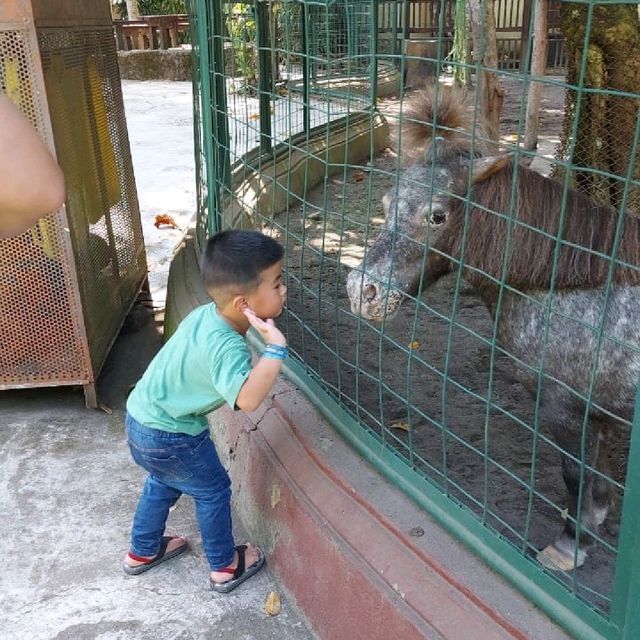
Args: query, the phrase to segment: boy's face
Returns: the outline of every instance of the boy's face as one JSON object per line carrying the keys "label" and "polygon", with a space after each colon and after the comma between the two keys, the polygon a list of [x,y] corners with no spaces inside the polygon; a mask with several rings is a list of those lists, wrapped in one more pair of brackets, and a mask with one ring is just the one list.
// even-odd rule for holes
{"label": "boy's face", "polygon": [[286,298],[286,286],[284,285],[282,271],[282,261],[280,261],[261,272],[261,276],[260,283],[256,289],[245,296],[248,305],[260,319],[275,318],[281,314]]}

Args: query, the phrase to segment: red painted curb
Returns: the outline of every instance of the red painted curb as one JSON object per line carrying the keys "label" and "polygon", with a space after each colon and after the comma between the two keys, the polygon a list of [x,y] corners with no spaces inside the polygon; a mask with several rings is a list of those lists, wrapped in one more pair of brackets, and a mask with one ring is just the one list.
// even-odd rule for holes
{"label": "red painted curb", "polygon": [[[289,410],[292,395],[301,396],[296,391],[275,396],[272,403],[250,416],[225,409],[214,414],[212,431],[222,457],[228,452],[236,509],[255,541],[266,550],[269,565],[295,600],[316,633],[324,640],[408,640],[430,638],[473,640],[523,639],[531,637],[467,587],[439,561],[414,544],[412,540],[364,499],[312,444],[295,422],[299,412]],[[304,412],[304,420],[318,420],[312,409]]]}

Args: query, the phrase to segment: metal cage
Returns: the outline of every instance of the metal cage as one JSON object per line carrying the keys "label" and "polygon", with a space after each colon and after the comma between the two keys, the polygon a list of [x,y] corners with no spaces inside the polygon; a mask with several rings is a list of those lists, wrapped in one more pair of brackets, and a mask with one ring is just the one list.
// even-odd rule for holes
{"label": "metal cage", "polygon": [[[548,340],[553,322],[581,327],[571,335],[575,343],[593,345],[581,335],[595,336],[597,344],[582,361],[572,351],[562,364],[591,376],[583,391],[550,368],[546,343],[522,357],[500,341],[501,307],[506,296],[543,308],[530,292],[578,289],[578,285],[558,282],[558,258],[566,246],[612,265],[606,284],[587,281],[607,299],[618,264],[640,273],[639,261],[617,255],[622,225],[590,235],[617,239],[602,252],[590,239],[575,241],[561,221],[551,231],[537,220],[526,221],[518,204],[524,172],[562,195],[563,203],[542,205],[542,189],[532,188],[535,213],[565,212],[571,180],[592,197],[607,195],[619,215],[605,220],[637,220],[639,183],[640,101],[637,50],[640,32],[636,3],[596,0],[549,4],[545,23],[550,48],[532,63],[537,3],[496,0],[495,56],[482,62],[485,35],[471,40],[464,10],[457,31],[469,45],[450,57],[445,8],[454,9],[452,1],[374,0],[284,0],[220,3],[192,0],[191,7],[197,65],[199,236],[228,226],[252,225],[285,244],[287,306],[277,322],[287,336],[291,357],[286,370],[343,437],[426,510],[577,638],[639,638],[638,592],[638,472],[634,464],[639,446],[636,371],[630,373],[623,408],[612,431],[610,469],[594,453],[594,442],[609,444],[608,434],[590,430],[591,408],[613,415],[594,391],[602,343],[627,349],[619,367],[638,358],[635,324],[625,339],[614,337],[606,324],[607,302],[593,314],[597,320],[559,311],[554,303],[545,301],[545,329],[531,332]],[[430,162],[446,139],[439,136],[411,160],[411,127],[403,133],[403,124],[418,122],[410,106],[420,87],[404,77],[413,62],[420,81],[434,84],[434,94],[455,82],[455,71],[465,69],[473,76],[468,127],[447,129],[467,136],[466,159],[449,146],[463,168],[495,151],[479,152],[485,141],[481,87],[489,74],[503,84],[505,105],[492,145],[522,161],[505,180],[501,194],[508,204],[478,200],[473,173],[456,175],[467,189],[435,179],[443,164]],[[512,260],[512,227],[554,243],[549,284],[507,278]],[[555,567],[540,553],[567,524],[590,535],[590,561]],[[472,220],[507,221],[510,231],[497,247],[485,239],[477,242],[478,255],[508,256],[493,272],[470,255],[468,237],[481,238]],[[528,93],[538,83],[545,99],[537,151],[523,146]],[[451,210],[460,203],[459,245],[436,245],[432,228],[443,223],[434,194]],[[608,498],[590,525],[578,513],[592,492],[594,476]],[[501,290],[493,317],[469,275],[479,274]],[[547,389],[564,383],[568,399],[559,411],[540,415]],[[553,435],[562,417],[579,437],[570,443]],[[449,127],[425,108],[421,125],[432,132]],[[376,133],[380,116],[395,135],[379,146]],[[607,61],[619,53],[616,77],[588,61]],[[434,36],[422,50],[409,51],[411,35]],[[520,367],[538,376],[528,390],[517,376]],[[417,286],[390,284],[394,273],[418,280]],[[379,314],[361,311],[377,297],[385,305]],[[503,27],[515,44],[507,52],[499,47]],[[362,280],[353,298],[347,288],[351,272]],[[445,260],[451,275],[430,287],[429,278],[438,279]],[[383,82],[386,71],[395,70],[403,82]],[[400,196],[406,200],[404,227],[398,220]],[[519,248],[528,260],[547,254]],[[360,125],[367,133],[366,143],[358,151]],[[389,258],[372,267],[377,251]],[[416,270],[403,272],[413,253]],[[371,247],[386,232],[387,245]],[[403,301],[403,308],[386,304],[390,298]],[[499,8],[507,7],[514,19],[507,20]],[[579,406],[578,419],[566,410]],[[618,19],[615,39],[609,28]],[[392,85],[397,95],[381,92]],[[432,11],[415,14],[419,5]]]}
{"label": "metal cage", "polygon": [[22,110],[54,151],[66,177],[66,206],[40,220],[38,224],[20,236],[0,241],[0,318],[3,328],[0,350],[0,389],[83,384],[87,406],[96,407],[95,381],[123,321],[146,280],[147,270],[140,216],[130,153],[109,4],[106,0],[79,3],[68,0],[14,0],[0,5],[0,87]]}

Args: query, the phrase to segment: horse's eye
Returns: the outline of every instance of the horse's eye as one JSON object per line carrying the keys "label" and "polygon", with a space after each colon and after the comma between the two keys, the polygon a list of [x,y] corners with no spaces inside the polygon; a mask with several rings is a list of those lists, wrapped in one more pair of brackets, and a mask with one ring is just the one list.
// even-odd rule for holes
{"label": "horse's eye", "polygon": [[445,212],[442,210],[432,210],[430,216],[429,220],[430,224],[436,225],[440,225],[444,223],[447,217]]}

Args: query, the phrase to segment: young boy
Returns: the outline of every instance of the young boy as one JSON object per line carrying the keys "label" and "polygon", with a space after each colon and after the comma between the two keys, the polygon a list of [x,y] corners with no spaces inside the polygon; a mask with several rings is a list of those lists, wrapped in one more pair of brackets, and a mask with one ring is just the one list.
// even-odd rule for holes
{"label": "young boy", "polygon": [[[286,339],[272,321],[281,313],[286,297],[286,288],[282,280],[283,248],[274,240],[256,231],[227,230],[210,238],[204,251],[202,267],[204,285],[213,302],[199,307],[189,314],[153,360],[128,398],[125,424],[128,442],[134,461],[149,472],[134,516],[130,550],[124,561],[124,571],[129,574],[139,574],[185,551],[188,543],[185,538],[164,536],[165,523],[170,508],[183,493],[193,497],[204,550],[211,569],[210,584],[215,591],[226,593],[257,572],[265,562],[264,554],[251,544],[234,546],[230,506],[230,480],[219,459],[210,437],[206,415],[224,404],[246,411],[255,410],[268,394],[287,355]],[[244,336],[251,325],[257,330],[267,345],[258,363],[252,369],[250,354]]]}

